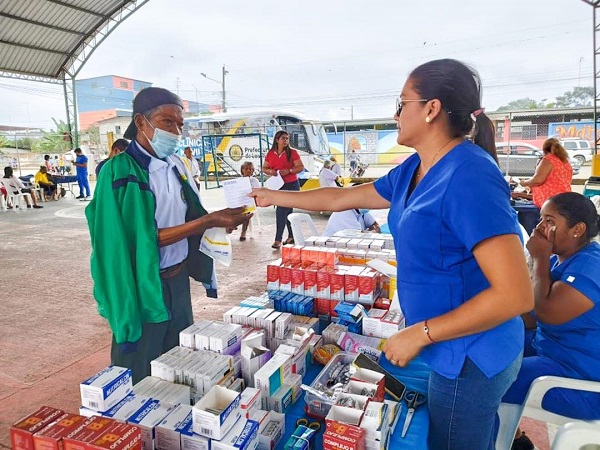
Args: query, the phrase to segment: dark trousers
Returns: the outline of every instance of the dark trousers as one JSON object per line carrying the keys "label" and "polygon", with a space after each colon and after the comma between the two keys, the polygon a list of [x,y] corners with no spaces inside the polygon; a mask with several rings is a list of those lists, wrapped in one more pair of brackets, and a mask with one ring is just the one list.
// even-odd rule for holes
{"label": "dark trousers", "polygon": [[167,321],[159,323],[144,323],[141,337],[137,342],[137,347],[135,351],[123,352],[122,348],[116,342],[113,335],[111,354],[111,364],[132,369],[133,384],[150,375],[150,362],[162,354],[179,344],[179,333],[193,323],[193,315],[191,301],[189,273],[187,267],[184,267],[178,275],[170,279],[162,280],[163,297],[171,318]]}
{"label": "dark trousers", "polygon": [[[288,233],[289,238],[293,236],[291,225],[287,219],[288,215],[293,212],[293,208],[281,207],[276,207],[276,233],[275,240],[280,242],[284,239],[282,239],[284,229],[287,225]],[[295,182],[285,183],[279,190],[296,191],[300,191],[300,186],[299,181],[293,181]]]}

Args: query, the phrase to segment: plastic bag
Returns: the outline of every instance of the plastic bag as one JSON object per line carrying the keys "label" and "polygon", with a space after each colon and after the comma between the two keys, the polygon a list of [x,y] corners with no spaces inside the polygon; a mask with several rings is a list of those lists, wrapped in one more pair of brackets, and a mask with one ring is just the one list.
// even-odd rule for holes
{"label": "plastic bag", "polygon": [[224,228],[211,228],[205,231],[200,242],[200,251],[229,268],[232,258],[232,249],[230,237]]}

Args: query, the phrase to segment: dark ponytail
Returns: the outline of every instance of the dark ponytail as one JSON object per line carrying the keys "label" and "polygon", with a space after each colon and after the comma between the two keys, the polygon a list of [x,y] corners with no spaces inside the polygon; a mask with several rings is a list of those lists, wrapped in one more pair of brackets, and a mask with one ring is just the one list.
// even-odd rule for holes
{"label": "dark ponytail", "polygon": [[495,132],[493,124],[489,118],[483,113],[480,102],[481,96],[481,84],[479,75],[474,69],[459,61],[452,59],[442,59],[428,62],[414,69],[409,77],[412,81],[416,91],[420,94],[421,98],[429,100],[438,99],[447,115],[449,126],[453,137],[465,137],[470,135],[474,142],[485,150],[497,161],[495,142]]}

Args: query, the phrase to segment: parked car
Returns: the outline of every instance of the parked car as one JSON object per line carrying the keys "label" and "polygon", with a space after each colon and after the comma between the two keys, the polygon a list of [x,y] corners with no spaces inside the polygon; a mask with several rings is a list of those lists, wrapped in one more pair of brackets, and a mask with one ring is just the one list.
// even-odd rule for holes
{"label": "parked car", "polygon": [[[538,163],[543,156],[542,150],[528,143],[520,142],[511,142],[509,148],[509,144],[505,142],[496,143],[497,154],[501,171],[507,175],[525,177],[533,176]],[[581,164],[579,160],[574,158],[570,158],[570,162],[573,169],[574,176],[579,173]]]}
{"label": "parked car", "polygon": [[578,160],[581,166],[582,165],[592,160],[593,153],[592,148],[589,141],[583,139],[575,138],[565,138],[560,140],[560,142],[567,151],[570,158]]}

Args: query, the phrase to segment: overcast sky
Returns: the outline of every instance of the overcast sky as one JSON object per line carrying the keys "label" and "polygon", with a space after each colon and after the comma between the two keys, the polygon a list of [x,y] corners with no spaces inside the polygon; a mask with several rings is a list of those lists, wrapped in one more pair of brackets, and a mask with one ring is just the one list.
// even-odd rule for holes
{"label": "overcast sky", "polygon": [[[518,98],[551,99],[578,85],[593,85],[592,7],[579,0],[427,0],[418,2],[405,0],[255,0],[152,0],[120,25],[93,54],[79,75],[80,79],[112,74],[146,81],[178,92],[184,98],[209,103],[220,103],[220,85],[201,76],[201,72],[220,80],[222,65],[227,67],[226,87],[228,107],[278,107],[301,111],[323,120],[350,118],[352,108],[355,118],[391,117],[395,102],[410,69],[429,60],[448,57],[464,60],[479,70],[483,81],[483,106],[489,111]],[[0,78],[0,125],[52,127],[51,118],[66,119],[61,86]]]}

